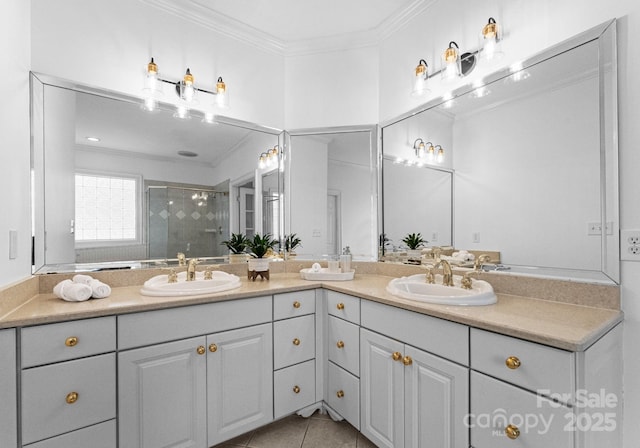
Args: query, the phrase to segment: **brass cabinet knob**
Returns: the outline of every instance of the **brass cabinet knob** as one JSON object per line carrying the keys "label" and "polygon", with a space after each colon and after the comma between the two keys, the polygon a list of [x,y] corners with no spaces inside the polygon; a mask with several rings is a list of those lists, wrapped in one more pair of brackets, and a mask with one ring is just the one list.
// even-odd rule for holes
{"label": "brass cabinet knob", "polygon": [[514,440],[518,438],[520,434],[520,431],[518,427],[510,424],[505,429],[505,433],[508,438]]}
{"label": "brass cabinet knob", "polygon": [[293,392],[297,394],[300,393],[300,389],[301,390],[299,386],[297,385],[296,384],[293,388]]}
{"label": "brass cabinet knob", "polygon": [[300,308],[301,305],[299,301],[294,301],[293,303],[293,307],[297,309]]}
{"label": "brass cabinet knob", "polygon": [[213,343],[209,345],[209,351],[212,352],[216,352],[218,348],[216,344],[214,343]]}
{"label": "brass cabinet knob", "polygon": [[510,369],[514,370],[520,367],[521,366],[521,362],[518,357],[513,356],[509,356],[505,361],[506,366]]}
{"label": "brass cabinet knob", "polygon": [[336,345],[337,347],[337,348],[341,349],[344,348],[345,345],[343,341],[341,340],[339,340]]}
{"label": "brass cabinet knob", "polygon": [[391,356],[394,361],[398,361],[402,359],[402,354],[399,352],[394,352]]}
{"label": "brass cabinet knob", "polygon": [[73,336],[69,337],[65,340],[65,345],[68,347],[73,347],[77,345],[79,341],[78,338],[79,337]]}
{"label": "brass cabinet knob", "polygon": [[336,306],[338,310],[343,310],[345,307],[344,303],[340,302],[342,303],[338,303]]}
{"label": "brass cabinet knob", "polygon": [[294,338],[292,342],[294,346],[299,346],[301,342],[298,338]]}
{"label": "brass cabinet knob", "polygon": [[206,350],[204,346],[198,346],[197,351],[198,354],[201,355],[205,354]]}
{"label": "brass cabinet knob", "polygon": [[75,403],[78,399],[79,395],[77,392],[71,392],[66,395],[66,403],[71,404]]}
{"label": "brass cabinet knob", "polygon": [[338,398],[343,398],[344,396],[345,395],[343,390],[338,390],[336,394]]}
{"label": "brass cabinet knob", "polygon": [[406,366],[412,365],[413,361],[411,357],[407,355],[408,356],[404,356],[403,360],[403,364]]}

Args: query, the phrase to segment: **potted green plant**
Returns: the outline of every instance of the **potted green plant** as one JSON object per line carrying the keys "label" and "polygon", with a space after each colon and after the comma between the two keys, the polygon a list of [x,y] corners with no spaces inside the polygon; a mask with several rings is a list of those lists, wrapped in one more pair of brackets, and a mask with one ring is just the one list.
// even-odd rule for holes
{"label": "potted green plant", "polygon": [[284,240],[284,248],[287,258],[292,258],[296,256],[295,249],[302,246],[301,239],[297,237],[297,234],[293,233],[289,235],[285,235]]}
{"label": "potted green plant", "polygon": [[406,244],[408,248],[407,254],[410,260],[421,259],[421,252],[420,247],[422,247],[426,242],[422,237],[420,233],[410,233],[401,241]]}
{"label": "potted green plant", "polygon": [[278,240],[272,239],[271,234],[265,233],[262,237],[259,233],[254,235],[253,239],[248,239],[247,247],[248,247],[250,254],[253,258],[249,258],[248,269],[248,279],[255,280],[258,275],[262,278],[269,279],[269,260],[264,257],[278,244]]}
{"label": "potted green plant", "polygon": [[248,254],[246,254],[246,249],[248,246],[249,240],[244,234],[240,233],[236,234],[232,233],[230,239],[221,243],[227,247],[230,251],[229,258],[229,263],[239,263],[244,262],[248,259]]}

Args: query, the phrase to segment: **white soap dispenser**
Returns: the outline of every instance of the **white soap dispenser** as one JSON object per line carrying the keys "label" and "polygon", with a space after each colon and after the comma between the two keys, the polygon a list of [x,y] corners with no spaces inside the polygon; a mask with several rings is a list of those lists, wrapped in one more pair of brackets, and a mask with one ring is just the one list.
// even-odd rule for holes
{"label": "white soap dispenser", "polygon": [[343,249],[343,253],[340,257],[341,267],[341,269],[343,273],[349,273],[351,270],[351,263],[352,257],[349,246],[347,246]]}

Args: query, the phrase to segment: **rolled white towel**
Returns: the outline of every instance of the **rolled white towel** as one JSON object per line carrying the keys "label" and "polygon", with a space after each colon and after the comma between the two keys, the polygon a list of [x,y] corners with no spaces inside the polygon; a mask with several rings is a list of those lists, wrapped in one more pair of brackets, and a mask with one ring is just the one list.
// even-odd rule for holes
{"label": "rolled white towel", "polygon": [[92,294],[92,290],[90,286],[79,283],[75,283],[70,280],[65,280],[54,287],[54,294],[61,299],[68,301],[76,301],[76,302],[88,300]]}
{"label": "rolled white towel", "polygon": [[59,298],[63,299],[63,290],[65,286],[74,284],[73,283],[73,281],[69,279],[67,279],[60,282],[56,285],[55,285],[53,289],[53,293]]}
{"label": "rolled white towel", "polygon": [[92,279],[89,285],[92,290],[92,297],[98,299],[106,298],[110,295],[111,291],[110,286],[96,279]]}
{"label": "rolled white towel", "polygon": [[90,285],[91,281],[94,280],[91,276],[82,274],[78,274],[73,276],[73,282],[88,285]]}
{"label": "rolled white towel", "polygon": [[311,271],[314,272],[320,272],[321,270],[321,265],[318,263],[313,263],[313,265],[311,267]]}

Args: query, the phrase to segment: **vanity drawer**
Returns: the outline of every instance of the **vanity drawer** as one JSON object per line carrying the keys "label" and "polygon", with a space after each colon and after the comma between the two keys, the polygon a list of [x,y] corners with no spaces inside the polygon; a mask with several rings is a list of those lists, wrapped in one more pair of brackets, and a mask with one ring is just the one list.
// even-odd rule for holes
{"label": "vanity drawer", "polygon": [[23,368],[63,361],[114,351],[116,347],[116,321],[114,316],[108,317],[81,320],[22,328],[21,333],[21,355]]}
{"label": "vanity drawer", "polygon": [[213,303],[137,313],[118,316],[118,345],[121,350],[181,339],[264,323],[272,322],[272,296],[263,296],[254,298],[233,300]]}
{"label": "vanity drawer", "polygon": [[115,354],[107,354],[93,357],[24,370],[22,372],[22,437],[24,445],[30,443],[114,418],[116,414],[115,398],[116,394],[116,373]]}
{"label": "vanity drawer", "polygon": [[362,304],[362,326],[408,344],[425,351],[466,366],[469,364],[469,330],[467,326],[460,324],[410,311],[370,301],[364,300]]}
{"label": "vanity drawer", "polygon": [[304,316],[280,321],[273,323],[274,365],[275,370],[315,358],[315,315]]}
{"label": "vanity drawer", "polygon": [[557,393],[574,395],[575,385],[575,357],[574,353],[507,336],[476,329],[471,329],[471,368],[535,392],[539,392],[546,396],[545,390]]}
{"label": "vanity drawer", "polygon": [[327,400],[330,407],[333,409],[352,425],[359,430],[360,419],[359,410],[360,403],[359,390],[359,379],[331,362],[328,362],[328,369]]}
{"label": "vanity drawer", "polygon": [[356,376],[359,376],[359,327],[353,324],[329,315],[328,322],[328,358],[335,363]]}
{"label": "vanity drawer", "polygon": [[[471,427],[470,435],[471,445],[475,448],[547,448],[551,447],[566,448],[573,447],[573,431],[567,428],[573,420],[571,409],[530,392],[476,372],[471,372],[471,415],[466,423]],[[505,430],[508,425],[514,425],[520,434],[513,439],[507,436]],[[511,437],[516,436],[512,428]]]}
{"label": "vanity drawer", "polygon": [[332,315],[359,325],[360,323],[360,299],[355,297],[333,291],[327,291],[327,299],[328,313]]}
{"label": "vanity drawer", "polygon": [[294,292],[274,295],[273,310],[273,319],[278,320],[300,316],[315,313],[315,290],[308,290],[306,291]]}
{"label": "vanity drawer", "polygon": [[315,403],[315,361],[311,360],[291,367],[274,372],[274,418],[277,419]]}
{"label": "vanity drawer", "polygon": [[69,433],[29,445],[29,448],[65,448],[80,447],[103,448],[117,448],[116,437],[116,424],[114,419],[106,422],[85,428],[80,429]]}

